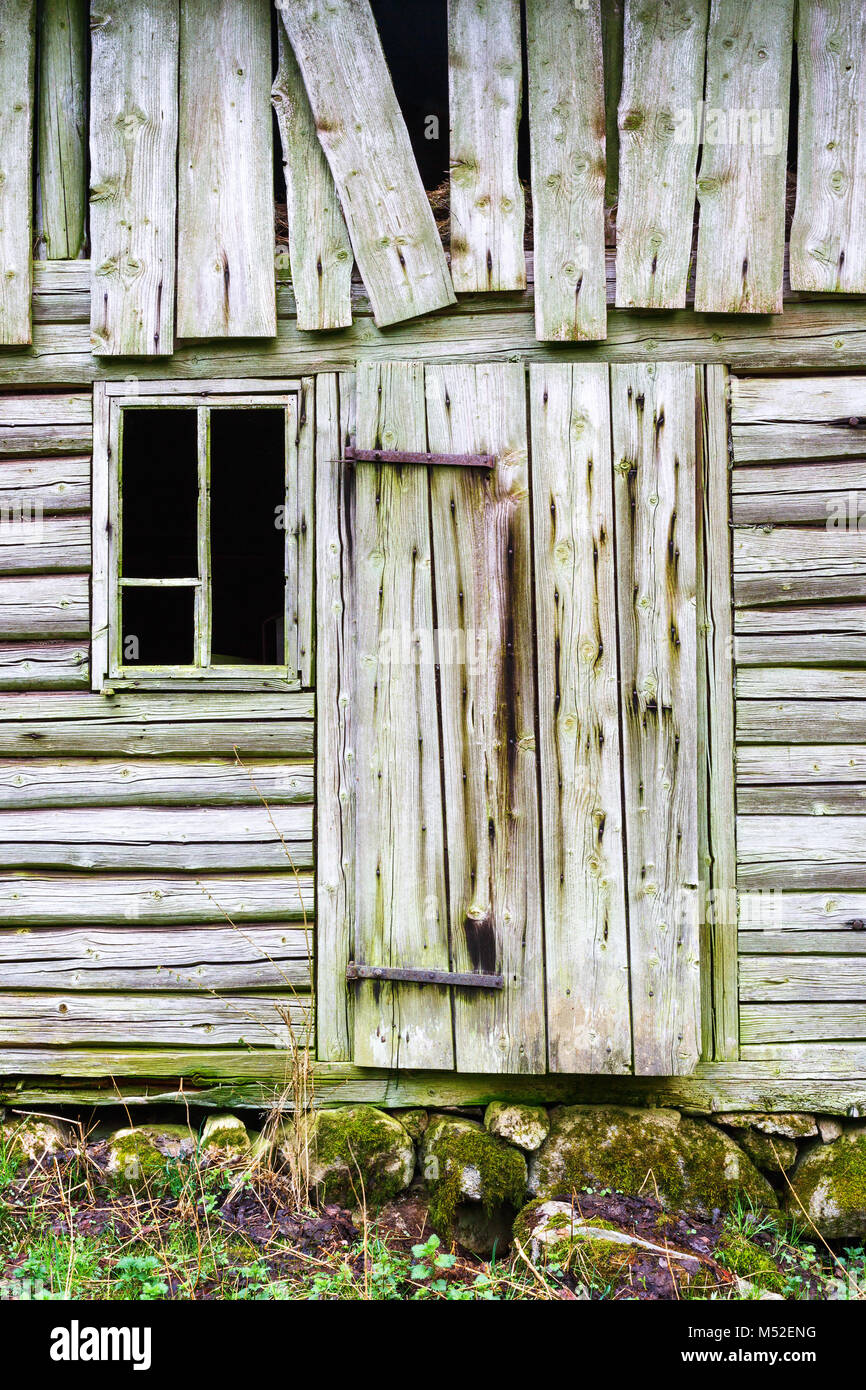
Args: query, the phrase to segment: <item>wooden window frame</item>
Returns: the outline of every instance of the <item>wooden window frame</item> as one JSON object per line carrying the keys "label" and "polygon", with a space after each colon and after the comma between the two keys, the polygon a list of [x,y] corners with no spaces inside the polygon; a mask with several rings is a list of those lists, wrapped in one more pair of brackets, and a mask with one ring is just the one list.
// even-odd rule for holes
{"label": "wooden window frame", "polygon": [[[302,466],[302,429],[306,393],[312,398],[311,381],[299,378],[290,380],[193,382],[166,381],[97,383],[94,387],[92,640],[92,689],[109,693],[115,689],[158,690],[298,690],[311,683],[310,657],[297,636],[311,629],[313,600],[310,565],[303,566],[299,556],[300,527],[293,518],[312,515],[312,460]],[[210,665],[211,604],[210,599],[210,419],[214,409],[282,408],[285,413],[286,464],[285,479],[285,547],[284,662],[277,665]],[[198,490],[197,519],[197,574],[178,578],[144,579],[121,576],[121,543],[123,416],[127,409],[196,409]],[[121,643],[121,598],[124,587],[184,587],[194,591],[195,663],[171,666],[124,665]]]}

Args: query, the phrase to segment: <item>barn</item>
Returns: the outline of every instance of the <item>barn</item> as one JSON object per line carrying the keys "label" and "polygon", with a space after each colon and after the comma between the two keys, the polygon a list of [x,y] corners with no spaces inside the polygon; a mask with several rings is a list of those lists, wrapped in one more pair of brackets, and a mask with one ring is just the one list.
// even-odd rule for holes
{"label": "barn", "polygon": [[205,1106],[264,1106],[285,1091],[303,1056],[318,1104],[475,1105],[493,1100],[602,1101],[709,1111],[861,1113],[866,1104],[866,531],[866,157],[866,10],[853,0],[673,0],[276,0],[2,0],[0,61],[0,1100],[24,1105],[190,1100]]}

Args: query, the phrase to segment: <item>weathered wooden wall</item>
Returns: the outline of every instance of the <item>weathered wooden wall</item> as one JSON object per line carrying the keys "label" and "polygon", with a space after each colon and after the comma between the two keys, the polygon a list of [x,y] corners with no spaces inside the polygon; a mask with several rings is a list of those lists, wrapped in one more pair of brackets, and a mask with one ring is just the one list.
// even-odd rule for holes
{"label": "weathered wooden wall", "polygon": [[311,694],[106,695],[89,692],[92,401],[89,392],[0,395],[0,868],[2,991],[0,999],[0,1047],[49,1046],[60,1071],[65,1047],[224,1045],[287,1046],[289,1022],[300,1040],[311,1028],[313,745]]}
{"label": "weathered wooden wall", "polygon": [[866,377],[812,376],[807,378],[735,377],[732,384],[732,499],[737,709],[737,853],[740,890],[740,1030],[743,1059],[775,1061],[788,1069],[814,1065],[830,1070],[866,1064],[866,736],[866,489],[866,463],[859,426],[866,413]]}

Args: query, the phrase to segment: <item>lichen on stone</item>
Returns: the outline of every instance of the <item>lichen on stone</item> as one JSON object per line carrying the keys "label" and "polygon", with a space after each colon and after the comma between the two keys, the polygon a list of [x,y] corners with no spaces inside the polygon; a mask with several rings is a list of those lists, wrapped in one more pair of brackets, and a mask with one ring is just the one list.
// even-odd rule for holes
{"label": "lichen on stone", "polygon": [[545,1140],[550,1130],[550,1121],[546,1110],[539,1106],[494,1101],[488,1105],[484,1118],[485,1127],[491,1132],[527,1152],[535,1152]]}
{"label": "lichen on stone", "polygon": [[566,1196],[589,1188],[614,1190],[631,1195],[655,1195],[665,1209],[690,1209],[706,1219],[716,1210],[729,1209],[738,1199],[758,1207],[777,1207],[774,1191],[740,1147],[728,1136],[709,1122],[685,1117],[675,1111],[582,1105],[554,1110],[550,1136],[530,1160],[529,1187],[534,1196]]}

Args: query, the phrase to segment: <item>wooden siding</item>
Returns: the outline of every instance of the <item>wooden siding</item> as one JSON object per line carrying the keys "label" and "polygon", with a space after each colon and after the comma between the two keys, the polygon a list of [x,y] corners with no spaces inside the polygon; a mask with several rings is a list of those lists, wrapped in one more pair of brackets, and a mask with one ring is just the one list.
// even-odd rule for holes
{"label": "wooden siding", "polygon": [[49,259],[74,259],[84,254],[86,239],[87,181],[87,75],[89,7],[86,0],[42,0],[38,7],[38,120],[36,229],[38,234],[38,254]]}
{"label": "wooden siding", "polygon": [[178,0],[126,0],[101,12],[92,28],[92,58],[90,100],[90,219],[92,248],[91,313],[92,349],[98,356],[165,355],[173,351],[174,326],[178,38]]}
{"label": "wooden siding", "polygon": [[860,640],[866,629],[858,485],[866,465],[857,446],[856,410],[866,410],[866,377],[736,378],[732,378],[732,491],[737,707],[737,847],[740,900],[740,1023],[743,1059],[772,1060],[787,1066],[856,1067],[866,1052],[866,965],[858,933],[866,883],[866,654]]}
{"label": "wooden siding", "polygon": [[35,105],[35,42],[36,0],[9,0],[4,6],[3,23],[0,32],[0,223],[0,345],[28,345],[31,341],[32,231],[32,164]]}

